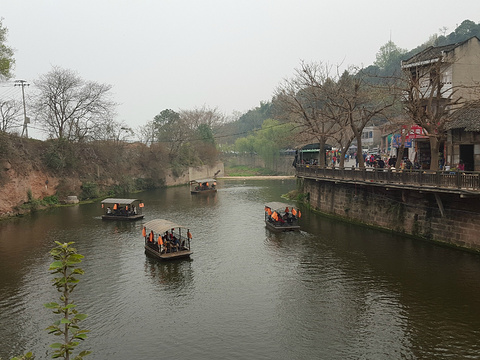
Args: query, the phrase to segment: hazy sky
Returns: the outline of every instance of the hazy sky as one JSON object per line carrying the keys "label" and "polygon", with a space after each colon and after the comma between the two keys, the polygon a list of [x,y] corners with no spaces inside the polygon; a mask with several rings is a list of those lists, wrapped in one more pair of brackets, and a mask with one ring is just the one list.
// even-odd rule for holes
{"label": "hazy sky", "polygon": [[[235,111],[244,112],[259,105],[260,101],[269,101],[276,86],[285,78],[291,76],[302,60],[360,66],[373,64],[377,51],[391,38],[400,47],[409,50],[424,42],[442,27],[448,27],[447,34],[451,32],[465,19],[480,22],[480,0],[415,0],[389,1],[363,0],[333,1],[311,0],[90,0],[2,0],[0,11],[4,26],[8,28],[8,45],[14,48],[16,61],[15,78],[31,81],[48,72],[55,66],[73,70],[85,79],[113,85],[114,100],[119,103],[117,120],[123,121],[133,128],[143,125],[164,109],[178,110],[206,106],[230,116]],[[0,98],[13,93],[2,86],[0,90]],[[32,86],[25,91],[33,91]]]}

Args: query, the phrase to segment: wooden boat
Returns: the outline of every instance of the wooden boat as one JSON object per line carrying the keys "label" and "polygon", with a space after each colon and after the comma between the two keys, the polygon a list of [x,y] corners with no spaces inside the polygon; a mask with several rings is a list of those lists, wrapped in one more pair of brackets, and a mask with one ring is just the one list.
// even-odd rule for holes
{"label": "wooden boat", "polygon": [[102,219],[107,220],[111,220],[132,221],[144,218],[142,212],[144,205],[142,201],[138,199],[106,198],[101,203],[103,211]]}
{"label": "wooden boat", "polygon": [[217,187],[216,189],[217,184],[215,179],[211,178],[210,178],[205,179],[193,180],[190,182],[191,188],[191,194],[201,194],[216,193],[217,191]]}
{"label": "wooden boat", "polygon": [[270,202],[265,204],[265,221],[266,227],[273,231],[280,232],[300,230],[299,222],[299,218],[302,216],[300,210],[296,209],[291,205],[280,202]]}
{"label": "wooden boat", "polygon": [[170,260],[189,257],[192,253],[190,245],[192,236],[188,228],[185,227],[164,219],[155,219],[145,223],[141,233],[145,239],[145,250],[147,254],[151,255],[160,260]]}

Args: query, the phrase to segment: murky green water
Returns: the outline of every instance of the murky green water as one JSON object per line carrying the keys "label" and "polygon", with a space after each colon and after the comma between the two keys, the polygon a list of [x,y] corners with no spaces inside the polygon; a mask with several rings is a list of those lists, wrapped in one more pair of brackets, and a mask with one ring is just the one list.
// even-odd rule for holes
{"label": "murky green water", "polygon": [[51,284],[51,276],[47,270],[51,259],[48,254],[53,241],[74,241],[79,252],[86,256],[82,266],[86,272],[73,296],[80,310],[90,315],[82,324],[92,332],[81,348],[93,350],[92,359],[472,359],[480,359],[480,256],[334,221],[303,211],[303,232],[274,234],[264,227],[264,202],[282,201],[280,195],[295,187],[295,181],[228,180],[219,182],[219,192],[212,196],[191,196],[187,186],[138,194],[145,202],[146,221],[156,218],[165,218],[189,226],[194,236],[192,247],[194,252],[191,261],[160,263],[145,256],[141,234],[142,222],[130,223],[101,221],[100,204],[93,204],[49,210],[32,216],[0,223],[0,357],[7,359],[26,350],[33,350],[39,359],[49,358],[46,352],[48,345],[58,340],[43,330],[56,318],[41,304],[56,300],[58,294]]}

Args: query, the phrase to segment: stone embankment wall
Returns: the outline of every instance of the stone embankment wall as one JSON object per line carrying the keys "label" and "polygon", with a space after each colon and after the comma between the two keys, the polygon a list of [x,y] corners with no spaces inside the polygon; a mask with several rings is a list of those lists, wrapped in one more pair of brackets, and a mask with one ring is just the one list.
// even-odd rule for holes
{"label": "stone embankment wall", "polygon": [[480,202],[477,197],[467,198],[461,198],[459,194],[437,193],[444,210],[442,214],[434,194],[410,189],[391,189],[383,187],[349,184],[303,179],[303,191],[309,195],[309,200],[311,207],[325,214],[338,216],[345,219],[387,229],[425,239],[456,246],[469,250],[480,251]]}

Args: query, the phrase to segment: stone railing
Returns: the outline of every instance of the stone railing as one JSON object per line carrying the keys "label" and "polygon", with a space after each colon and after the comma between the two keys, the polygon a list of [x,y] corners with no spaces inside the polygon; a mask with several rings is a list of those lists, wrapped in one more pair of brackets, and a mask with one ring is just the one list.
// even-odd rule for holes
{"label": "stone railing", "polygon": [[408,186],[438,188],[448,190],[448,189],[465,190],[471,192],[480,192],[480,172],[452,171],[407,170],[397,170],[370,168],[360,169],[357,168],[321,167],[313,165],[297,165],[296,170],[296,175],[300,177],[342,181],[359,183],[358,182],[386,184],[398,185],[404,187]]}

